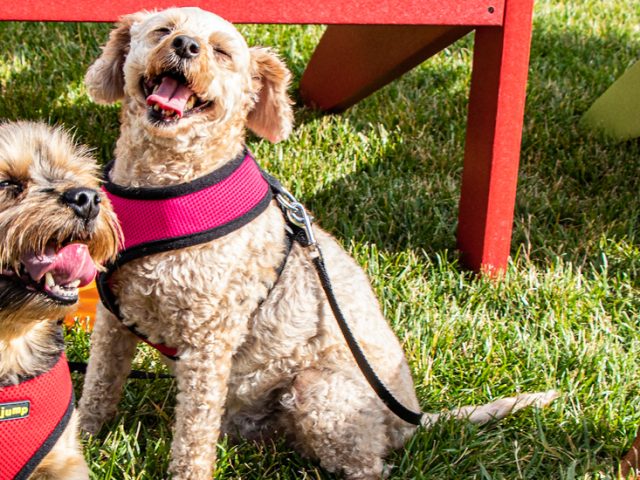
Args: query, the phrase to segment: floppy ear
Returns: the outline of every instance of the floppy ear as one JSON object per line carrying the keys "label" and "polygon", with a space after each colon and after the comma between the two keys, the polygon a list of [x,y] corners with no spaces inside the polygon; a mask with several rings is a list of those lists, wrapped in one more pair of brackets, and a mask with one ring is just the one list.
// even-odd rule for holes
{"label": "floppy ear", "polygon": [[292,102],[287,93],[291,75],[284,62],[268,48],[254,47],[250,49],[251,61],[251,68],[253,80],[253,87],[257,100],[253,108],[248,114],[247,125],[254,133],[275,143],[288,137],[293,127],[293,119]]}
{"label": "floppy ear", "polygon": [[130,44],[130,28],[134,23],[142,18],[142,14],[138,13],[121,17],[115,28],[110,32],[108,41],[102,49],[102,54],[89,68],[85,76],[85,84],[91,97],[95,102],[106,104],[112,103],[123,98],[124,94],[124,76],[123,67]]}

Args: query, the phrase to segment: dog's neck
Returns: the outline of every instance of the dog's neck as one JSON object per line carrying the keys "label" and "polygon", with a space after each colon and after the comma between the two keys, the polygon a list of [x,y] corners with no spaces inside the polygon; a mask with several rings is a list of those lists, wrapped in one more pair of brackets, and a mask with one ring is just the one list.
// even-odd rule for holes
{"label": "dog's neck", "polygon": [[20,379],[37,375],[49,369],[53,364],[64,347],[63,337],[60,328],[55,321],[44,320],[36,323],[25,324],[23,328],[4,328],[0,339],[0,387],[17,383]]}
{"label": "dog's neck", "polygon": [[116,158],[111,174],[111,180],[121,185],[134,187],[174,185],[187,182],[212,172],[238,156],[243,151],[245,142],[244,122],[239,119],[216,125],[209,124],[192,126],[188,131],[164,136],[159,135],[157,131],[150,132],[144,122],[124,114],[123,123],[116,147]]}

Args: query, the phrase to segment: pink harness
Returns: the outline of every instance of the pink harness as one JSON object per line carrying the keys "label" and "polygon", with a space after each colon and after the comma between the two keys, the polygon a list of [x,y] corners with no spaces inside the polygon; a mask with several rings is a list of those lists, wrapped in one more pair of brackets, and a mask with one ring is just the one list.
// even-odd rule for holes
{"label": "pink harness", "polygon": [[[245,225],[265,210],[273,197],[270,184],[250,153],[246,149],[240,156],[214,172],[190,182],[173,186],[133,188],[120,186],[107,180],[103,188],[112,204],[124,234],[124,246],[115,262],[107,267],[107,272],[99,275],[97,281],[98,291],[105,306],[119,318],[123,319],[118,307],[116,298],[111,289],[110,276],[121,266],[135,259],[156,253],[182,248],[210,241],[223,236]],[[135,326],[127,326],[140,338],[170,358],[176,358],[177,352],[175,348],[149,342],[144,335],[136,331]],[[108,180],[109,164],[105,176]]]}
{"label": "pink harness", "polygon": [[105,184],[104,189],[112,204],[124,233],[124,249],[129,250],[142,244],[147,244],[165,240],[187,237],[206,231],[217,229],[241,219],[264,200],[269,190],[269,186],[252,156],[247,151],[243,156],[208,175],[189,183],[170,187],[140,188],[131,189],[111,183]]}

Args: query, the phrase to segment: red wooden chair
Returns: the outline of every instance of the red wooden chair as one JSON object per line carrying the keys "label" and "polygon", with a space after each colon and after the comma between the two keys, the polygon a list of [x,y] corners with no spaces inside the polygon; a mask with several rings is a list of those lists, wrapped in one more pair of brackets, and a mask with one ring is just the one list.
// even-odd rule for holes
{"label": "red wooden chair", "polygon": [[276,23],[329,24],[301,80],[301,93],[306,102],[327,111],[342,111],[474,29],[476,33],[457,237],[463,263],[472,269],[488,271],[504,269],[507,263],[510,246],[529,55],[533,0],[359,0],[351,1],[325,0],[314,2],[299,0],[266,0],[255,2],[240,0],[59,0],[31,0],[27,2],[1,2],[0,20],[51,21],[113,21],[123,14],[139,10],[184,5],[201,6],[237,23]]}

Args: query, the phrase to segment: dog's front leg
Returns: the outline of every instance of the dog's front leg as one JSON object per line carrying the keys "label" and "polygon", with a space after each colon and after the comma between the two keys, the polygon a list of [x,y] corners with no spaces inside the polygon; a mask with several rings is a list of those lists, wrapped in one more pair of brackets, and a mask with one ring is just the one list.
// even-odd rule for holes
{"label": "dog's front leg", "polygon": [[199,480],[210,479],[216,456],[216,445],[220,432],[221,420],[228,389],[228,381],[231,368],[232,348],[229,344],[220,343],[205,345],[181,355],[175,366],[178,391],[175,418],[174,436],[172,444],[172,458],[169,468],[173,480]]}
{"label": "dog's front leg", "polygon": [[81,430],[94,434],[99,431],[103,423],[113,417],[116,411],[117,405],[121,395],[122,387],[131,369],[131,363],[138,340],[114,315],[107,311],[103,305],[99,305],[96,317],[96,322],[91,337],[90,357],[81,398],[79,402],[80,426]]}

